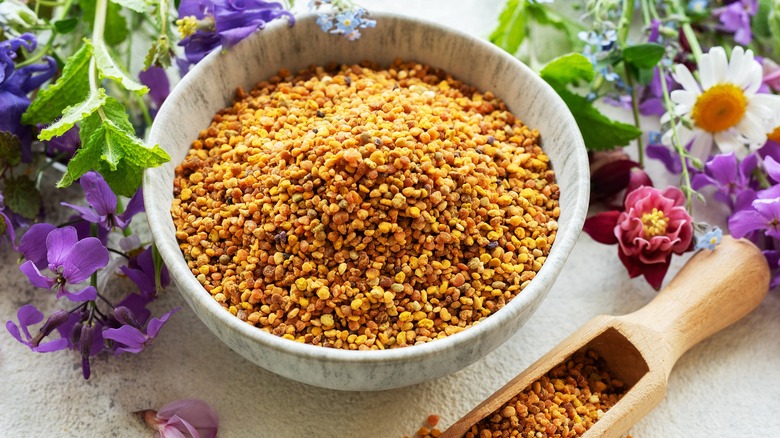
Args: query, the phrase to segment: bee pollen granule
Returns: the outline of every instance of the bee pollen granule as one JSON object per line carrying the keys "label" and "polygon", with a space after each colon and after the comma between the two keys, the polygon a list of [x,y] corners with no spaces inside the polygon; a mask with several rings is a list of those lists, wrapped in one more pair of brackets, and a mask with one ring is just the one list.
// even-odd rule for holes
{"label": "bee pollen granule", "polygon": [[322,346],[346,349],[381,349],[413,345],[452,335],[495,313],[529,284],[542,266],[556,237],[559,190],[547,157],[539,146],[539,133],[515,118],[492,92],[480,92],[429,66],[397,61],[385,70],[371,64],[312,67],[295,75],[283,70],[248,93],[240,89],[232,106],[220,110],[192,146],[185,159],[176,169],[172,214],[180,247],[191,271],[216,301],[243,321],[284,338]]}

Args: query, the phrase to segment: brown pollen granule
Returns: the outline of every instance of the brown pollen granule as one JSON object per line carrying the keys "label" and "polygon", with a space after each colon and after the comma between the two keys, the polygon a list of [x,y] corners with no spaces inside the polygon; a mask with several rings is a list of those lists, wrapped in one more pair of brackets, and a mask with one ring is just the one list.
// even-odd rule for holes
{"label": "brown pollen granule", "polygon": [[622,381],[612,377],[605,361],[599,357],[594,350],[579,351],[562,363],[553,368],[494,412],[477,423],[465,434],[465,438],[497,438],[520,437],[526,438],[573,437],[581,436],[610,408],[621,399],[627,389]]}
{"label": "brown pollen granule", "polygon": [[540,134],[515,118],[492,92],[481,93],[440,71],[423,65],[397,61],[386,70],[369,64],[315,67],[293,74],[283,70],[248,93],[238,88],[235,103],[216,114],[209,128],[202,131],[176,172],[172,213],[181,250],[194,275],[222,306],[242,320],[278,336],[310,344],[345,349],[380,349],[418,344],[457,333],[497,311],[529,284],[547,257],[557,229],[559,191],[547,158],[538,144]]}

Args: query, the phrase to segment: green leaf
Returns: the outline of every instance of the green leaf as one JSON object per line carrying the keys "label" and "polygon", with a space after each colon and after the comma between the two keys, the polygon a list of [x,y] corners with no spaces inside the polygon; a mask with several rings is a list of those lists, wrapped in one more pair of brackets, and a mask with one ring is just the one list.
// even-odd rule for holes
{"label": "green leaf", "polygon": [[56,187],[67,187],[88,171],[95,170],[101,174],[114,192],[123,196],[132,196],[141,184],[142,173],[145,168],[155,167],[170,160],[168,154],[157,145],[150,149],[134,135],[133,128],[128,118],[125,108],[115,99],[108,97],[103,108],[105,120],[96,113],[88,117],[80,125],[80,135],[82,144],[74,157],[70,161],[66,172]]}
{"label": "green leaf", "polygon": [[518,49],[527,35],[528,16],[525,12],[525,0],[509,0],[500,15],[498,24],[489,37],[489,41],[513,55]]}
{"label": "green leaf", "polygon": [[582,134],[587,149],[592,151],[613,149],[617,146],[624,146],[641,135],[642,131],[633,125],[614,121],[605,116],[586,99],[581,96],[571,92],[565,88],[551,84],[567,105],[572,113]]}
{"label": "green leaf", "polygon": [[526,6],[528,12],[536,22],[542,25],[551,26],[563,32],[566,36],[569,42],[573,48],[578,48],[582,46],[583,42],[578,35],[579,32],[587,28],[580,23],[571,19],[564,15],[559,13],[542,3],[530,2]]}
{"label": "green leaf", "polygon": [[588,82],[592,81],[595,75],[593,66],[589,60],[584,56],[578,53],[571,53],[557,58],[550,62],[540,72],[540,76],[546,81],[551,84],[554,82],[562,86],[575,83],[582,81]]}
{"label": "green leaf", "polygon": [[[104,40],[110,46],[115,46],[125,41],[129,34],[127,21],[122,14],[122,7],[114,2],[109,2],[107,6]],[[82,20],[88,23],[94,23],[96,4],[96,0],[80,0],[79,5],[81,7],[83,15]]]}
{"label": "green leaf", "polygon": [[105,104],[107,96],[104,89],[100,88],[94,93],[90,93],[86,99],[78,104],[66,108],[61,118],[41,131],[39,135],[39,139],[44,140],[49,140],[56,136],[60,136],[79,122],[95,112]]}
{"label": "green leaf", "polygon": [[147,11],[147,7],[146,3],[142,0],[111,0],[112,2],[124,7],[132,10],[139,13],[143,13]]}
{"label": "green leaf", "polygon": [[103,77],[108,78],[122,85],[125,89],[135,92],[140,95],[146,94],[149,90],[147,87],[129,77],[115,61],[110,54],[105,44],[99,43],[93,45],[94,54],[97,67]]}
{"label": "green leaf", "polygon": [[770,37],[772,32],[769,26],[769,15],[772,8],[772,4],[773,0],[759,0],[757,13],[751,18],[751,30],[756,35],[763,38]]}
{"label": "green leaf", "polygon": [[78,19],[74,18],[67,18],[69,19],[58,20],[53,23],[55,28],[59,34],[66,34],[72,32],[77,27],[78,23]]}
{"label": "green leaf", "polygon": [[22,122],[26,124],[49,124],[62,114],[66,107],[82,101],[89,95],[89,66],[92,55],[92,47],[85,44],[67,60],[60,78],[56,82],[41,90],[22,116]]}
{"label": "green leaf", "polygon": [[772,36],[775,48],[780,47],[780,2],[774,2],[774,7],[770,11],[768,15],[767,20],[768,27]]}
{"label": "green leaf", "polygon": [[623,59],[628,63],[639,69],[644,69],[651,68],[657,65],[665,53],[665,49],[663,45],[652,43],[645,43],[626,47],[623,51]]}
{"label": "green leaf", "polygon": [[147,69],[153,66],[164,68],[168,68],[171,64],[171,60],[174,55],[174,53],[170,46],[170,39],[165,35],[161,35],[152,45],[145,59],[144,69]]}
{"label": "green leaf", "polygon": [[40,212],[42,197],[35,184],[27,175],[22,175],[6,180],[3,190],[4,204],[14,212],[28,219],[34,219]]}
{"label": "green leaf", "polygon": [[0,131],[0,163],[3,168],[7,166],[12,167],[18,165],[21,161],[21,153],[22,147],[21,142],[17,135],[9,131]]}

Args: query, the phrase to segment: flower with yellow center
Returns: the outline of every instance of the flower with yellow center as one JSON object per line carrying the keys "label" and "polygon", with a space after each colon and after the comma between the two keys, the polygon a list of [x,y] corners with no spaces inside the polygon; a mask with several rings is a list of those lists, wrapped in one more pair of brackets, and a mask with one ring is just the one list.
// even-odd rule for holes
{"label": "flower with yellow center", "polygon": [[[761,64],[753,58],[753,52],[738,46],[733,49],[729,60],[723,47],[714,47],[706,54],[702,55],[699,65],[700,84],[684,65],[676,65],[673,77],[684,89],[672,91],[670,98],[675,105],[673,115],[667,112],[661,119],[662,123],[673,121],[681,143],[686,146],[691,142],[690,150],[692,155],[704,159],[708,156],[714,142],[722,152],[734,152],[741,157],[763,145],[775,126],[775,116],[780,110],[780,96],[757,93],[763,78]],[[673,139],[671,128],[663,135],[662,142],[670,146]]]}

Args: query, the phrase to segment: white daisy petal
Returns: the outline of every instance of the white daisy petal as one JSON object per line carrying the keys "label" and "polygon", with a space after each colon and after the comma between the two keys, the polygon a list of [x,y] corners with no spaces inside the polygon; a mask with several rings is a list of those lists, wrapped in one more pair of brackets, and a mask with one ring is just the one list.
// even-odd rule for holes
{"label": "white daisy petal", "polygon": [[767,133],[770,129],[763,123],[759,117],[749,112],[747,112],[742,118],[742,120],[735,126],[738,132],[752,142],[761,142],[766,140]]}
{"label": "white daisy petal", "polygon": [[709,155],[712,148],[713,137],[710,133],[694,127],[693,137],[693,141],[690,148],[690,154],[704,161]]}
{"label": "white daisy petal", "polygon": [[711,48],[707,54],[701,57],[707,56],[710,60],[710,67],[712,70],[713,83],[722,83],[726,81],[726,74],[729,66],[725,50],[719,46]]}
{"label": "white daisy petal", "polygon": [[714,69],[712,65],[712,57],[703,54],[699,63],[699,75],[701,82],[701,86],[703,90],[707,90],[715,84],[714,77]]}
{"label": "white daisy petal", "polygon": [[720,151],[724,153],[733,152],[740,158],[743,158],[748,152],[745,139],[740,136],[733,130],[720,131],[714,135],[714,139]]}
{"label": "white daisy petal", "polygon": [[764,94],[757,94],[751,97],[748,106],[748,111],[752,111],[754,107],[758,109],[755,110],[764,112],[767,118],[772,118],[780,112],[780,95]]}
{"label": "white daisy petal", "polygon": [[728,64],[728,68],[726,74],[728,80],[740,86],[742,82],[742,73],[745,67],[744,58],[744,49],[737,45],[732,51]]}
{"label": "white daisy petal", "polygon": [[700,90],[699,84],[696,81],[691,73],[685,65],[679,64],[675,66],[675,70],[673,75],[675,80],[683,86],[686,90],[695,92],[699,92]]}
{"label": "white daisy petal", "polygon": [[739,84],[744,91],[745,94],[751,96],[756,94],[762,83],[763,79],[763,71],[761,65],[756,61],[752,61],[743,71],[743,76],[741,79],[741,84]]}
{"label": "white daisy petal", "polygon": [[697,93],[685,90],[673,90],[670,95],[672,101],[677,104],[681,104],[686,105],[692,107],[695,103],[699,93]]}

